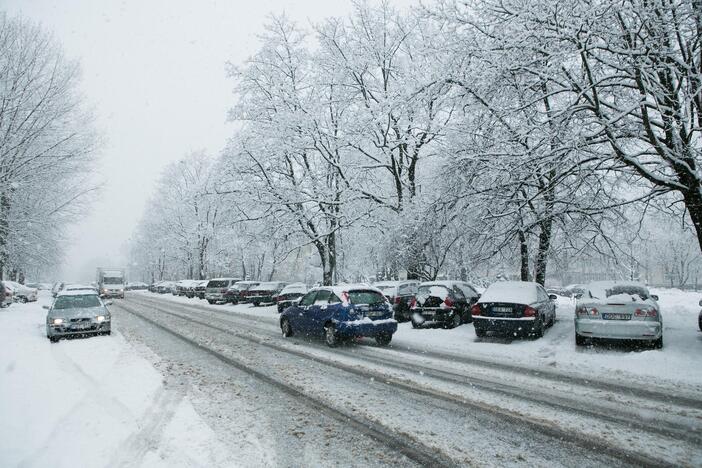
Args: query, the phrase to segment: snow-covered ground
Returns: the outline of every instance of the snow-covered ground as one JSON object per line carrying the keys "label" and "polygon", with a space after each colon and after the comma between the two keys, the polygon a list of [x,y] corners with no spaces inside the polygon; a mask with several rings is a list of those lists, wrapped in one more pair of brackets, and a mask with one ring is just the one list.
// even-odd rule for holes
{"label": "snow-covered ground", "polygon": [[[660,350],[635,348],[630,346],[610,346],[599,343],[592,346],[576,347],[574,337],[574,302],[567,298],[559,298],[556,324],[545,332],[545,336],[539,340],[490,338],[477,339],[471,323],[451,330],[440,329],[413,329],[410,323],[402,323],[393,338],[392,347],[464,355],[536,368],[546,368],[616,380],[639,380],[643,383],[654,379],[664,385],[681,383],[702,387],[702,366],[698,360],[702,350],[702,336],[697,323],[701,293],[669,289],[658,289],[651,292],[658,295],[664,323],[664,348]],[[236,305],[208,305],[205,301],[167,295],[156,295],[146,292],[140,292],[146,296],[227,311],[237,314],[260,317],[268,322],[276,323],[277,315],[274,307],[256,307],[246,304]]]}
{"label": "snow-covered ground", "polygon": [[219,441],[193,408],[183,389],[169,387],[160,373],[127,342],[115,326],[112,336],[72,339],[53,344],[46,338],[44,325],[46,313],[42,306],[51,300],[45,292],[36,303],[14,304],[9,308],[0,310],[0,373],[0,466],[44,467],[147,466],[233,466],[237,463],[226,446]]}

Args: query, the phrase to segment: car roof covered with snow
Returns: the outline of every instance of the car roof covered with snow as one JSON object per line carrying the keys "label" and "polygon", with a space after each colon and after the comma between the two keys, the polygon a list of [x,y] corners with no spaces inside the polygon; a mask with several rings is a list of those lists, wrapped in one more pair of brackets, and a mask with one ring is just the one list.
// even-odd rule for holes
{"label": "car roof covered with snow", "polygon": [[369,285],[365,283],[358,283],[354,284],[342,284],[331,286],[320,286],[310,289],[310,291],[326,289],[326,290],[330,290],[336,295],[340,297],[344,292],[359,291],[373,291],[378,293],[382,295],[382,291],[375,287]]}
{"label": "car roof covered with snow", "polygon": [[490,285],[481,296],[478,303],[492,303],[499,302],[519,304],[532,304],[538,301],[537,291],[538,289],[538,283],[533,282],[513,281],[498,281]]}
{"label": "car roof covered with snow", "polygon": [[281,294],[287,293],[290,292],[306,292],[308,288],[307,288],[306,284],[302,283],[293,283],[285,286],[281,292]]}
{"label": "car roof covered with snow", "polygon": [[98,295],[97,291],[96,291],[92,289],[79,289],[75,290],[66,290],[62,291],[57,294],[57,297],[62,296],[70,296],[93,295]]}

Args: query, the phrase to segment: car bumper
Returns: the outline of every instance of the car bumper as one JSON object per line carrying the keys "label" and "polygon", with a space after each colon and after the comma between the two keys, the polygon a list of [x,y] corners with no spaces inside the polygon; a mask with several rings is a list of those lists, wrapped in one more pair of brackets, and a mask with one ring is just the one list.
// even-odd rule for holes
{"label": "car bumper", "polygon": [[397,330],[398,325],[396,320],[392,319],[381,319],[383,320],[378,320],[343,322],[338,322],[336,325],[336,329],[340,336],[351,337],[373,337],[385,334],[394,334]]}
{"label": "car bumper", "polygon": [[575,319],[575,332],[579,335],[585,337],[613,339],[656,340],[662,336],[662,323],[655,321],[645,321],[641,320],[623,321],[607,320]]}
{"label": "car bumper", "polygon": [[273,303],[275,302],[270,294],[265,296],[251,296],[249,299],[250,302],[257,303]]}
{"label": "car bumper", "polygon": [[124,291],[106,291],[101,294],[101,297],[106,298],[124,298]]}
{"label": "car bumper", "polygon": [[223,294],[221,293],[205,293],[205,299],[207,300],[218,301],[222,301],[225,299]]}
{"label": "car bumper", "polygon": [[512,335],[533,332],[536,321],[535,317],[511,318],[502,318],[478,316],[473,316],[473,321],[475,329],[487,332],[494,332],[502,334],[508,334]]}
{"label": "car bumper", "polygon": [[105,333],[111,331],[111,322],[93,322],[90,324],[90,328],[82,329],[77,329],[70,326],[58,325],[47,325],[47,336],[50,337],[80,335]]}
{"label": "car bumper", "polygon": [[425,322],[444,323],[448,323],[452,322],[455,312],[454,310],[450,309],[419,309],[417,310],[410,311],[409,315],[413,317],[416,313],[423,318]]}

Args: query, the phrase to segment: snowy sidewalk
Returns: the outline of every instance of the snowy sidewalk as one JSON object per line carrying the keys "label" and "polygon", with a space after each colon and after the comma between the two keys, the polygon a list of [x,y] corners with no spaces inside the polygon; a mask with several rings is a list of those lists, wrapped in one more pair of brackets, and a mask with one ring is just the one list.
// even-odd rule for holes
{"label": "snowy sidewalk", "polygon": [[230,453],[195,411],[182,388],[170,388],[164,384],[161,374],[124,339],[115,323],[112,335],[65,340],[53,345],[45,336],[45,311],[41,306],[50,302],[50,297],[44,293],[36,304],[13,304],[10,308],[0,310],[0,341],[2,345],[0,356],[0,466],[44,467],[109,466],[231,466],[235,464]]}

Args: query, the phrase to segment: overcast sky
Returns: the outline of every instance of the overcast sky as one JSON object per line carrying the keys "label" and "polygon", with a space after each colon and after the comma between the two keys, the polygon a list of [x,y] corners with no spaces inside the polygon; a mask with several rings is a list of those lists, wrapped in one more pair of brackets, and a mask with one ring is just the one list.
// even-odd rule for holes
{"label": "overcast sky", "polygon": [[[97,125],[106,139],[96,177],[105,181],[104,189],[83,221],[73,227],[62,276],[68,280],[91,280],[96,266],[117,266],[125,264],[125,246],[143,212],[145,204],[163,167],[192,150],[204,149],[216,156],[233,132],[232,125],[226,122],[226,112],[233,102],[232,81],[225,76],[226,61],[239,63],[255,52],[267,14],[284,12],[299,23],[308,24],[330,16],[347,15],[351,9],[351,0],[259,0],[255,1],[211,0],[6,0],[0,3],[11,14],[19,14],[39,22],[52,31],[70,57],[80,60],[83,72],[83,91],[88,102],[95,110]],[[411,1],[398,1],[394,3],[406,5]]]}

